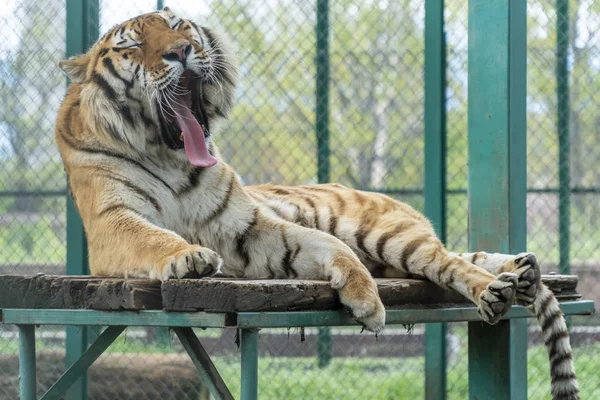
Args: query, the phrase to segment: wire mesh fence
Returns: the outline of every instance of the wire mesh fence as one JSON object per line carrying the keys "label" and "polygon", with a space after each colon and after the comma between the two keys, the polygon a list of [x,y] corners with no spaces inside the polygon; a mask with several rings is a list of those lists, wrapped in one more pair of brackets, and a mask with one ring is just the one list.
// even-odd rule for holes
{"label": "wire mesh fence", "polygon": [[[527,200],[528,248],[537,253],[547,271],[556,271],[566,261],[581,278],[580,289],[584,296],[599,301],[596,288],[600,282],[600,202],[600,146],[596,143],[600,133],[600,6],[592,0],[528,0],[528,196]],[[414,0],[388,1],[335,0],[329,6],[329,179],[361,189],[382,191],[423,210],[424,150],[424,2]],[[208,0],[203,2],[138,0],[125,2],[103,0],[99,2],[99,34],[127,18],[152,10],[162,3],[228,33],[235,41],[242,67],[235,109],[218,140],[224,157],[248,184],[270,181],[287,184],[318,182],[316,121],[317,117],[317,18],[315,2],[286,0]],[[53,122],[67,83],[56,65],[66,52],[66,1],[7,0],[0,14],[0,206],[0,273],[65,273],[66,192],[64,171],[53,138]],[[353,329],[332,329],[332,361],[319,366],[318,331],[266,330],[260,333],[259,398],[422,398],[424,394],[423,325],[411,329],[389,329],[377,339]],[[194,399],[207,397],[179,343],[159,329],[131,329],[90,369],[90,396],[95,399],[135,398]],[[446,2],[447,71],[448,197],[447,243],[452,250],[467,249],[467,0]],[[600,397],[600,379],[596,376],[600,335],[599,322],[592,318],[574,319],[572,335],[583,398]],[[234,394],[239,392],[239,355],[233,331],[199,331],[199,336]],[[467,392],[466,325],[451,324],[448,335],[448,399],[464,399]],[[40,394],[64,368],[64,329],[49,326],[38,332]],[[17,331],[0,324],[0,398],[18,399]],[[535,323],[530,326],[529,398],[549,397],[548,364]]]}

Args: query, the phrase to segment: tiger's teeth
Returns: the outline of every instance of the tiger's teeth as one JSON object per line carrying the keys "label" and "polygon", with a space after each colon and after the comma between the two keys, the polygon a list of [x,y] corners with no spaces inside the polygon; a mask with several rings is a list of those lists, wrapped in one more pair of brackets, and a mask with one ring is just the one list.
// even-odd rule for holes
{"label": "tiger's teeth", "polygon": [[180,135],[180,139],[183,143],[184,139],[184,135],[182,131]]}

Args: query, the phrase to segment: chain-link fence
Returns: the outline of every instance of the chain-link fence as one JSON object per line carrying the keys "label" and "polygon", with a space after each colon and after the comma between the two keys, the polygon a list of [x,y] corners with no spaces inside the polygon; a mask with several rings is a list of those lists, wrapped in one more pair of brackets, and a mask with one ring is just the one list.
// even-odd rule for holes
{"label": "chain-link fence", "polygon": [[[600,173],[600,73],[600,5],[592,0],[528,0],[528,248],[538,254],[548,272],[568,265],[581,277],[580,290],[585,297],[600,301],[595,290],[600,283],[600,219],[599,215]],[[424,2],[415,0],[378,1],[339,0],[329,2],[329,120],[330,150],[328,173],[331,180],[364,189],[386,192],[423,210],[424,150]],[[314,131],[319,109],[314,97],[318,87],[316,2],[287,0],[208,0],[203,2],[138,0],[132,1],[100,0],[99,9],[100,35],[124,19],[152,10],[163,3],[229,33],[237,44],[242,74],[235,107],[227,127],[218,139],[225,159],[236,168],[245,183],[274,182],[289,184],[317,182],[320,173],[316,155],[321,146]],[[53,123],[67,83],[56,65],[66,52],[66,1],[5,0],[0,19],[0,273],[65,273],[66,245],[66,193],[64,172],[53,139]],[[261,331],[259,371],[260,398],[424,398],[423,325],[411,330],[389,329],[377,339],[353,329],[332,329],[332,361],[319,363],[318,330],[306,329],[303,335],[294,330],[267,330]],[[193,365],[162,329],[131,329],[90,370],[90,396],[95,399],[135,398],[196,399],[208,396],[197,380]],[[448,196],[447,245],[454,250],[467,249],[467,0],[446,2],[447,72]],[[584,399],[600,397],[599,358],[600,322],[591,318],[574,319],[572,337]],[[197,331],[233,393],[239,393],[239,354],[232,331]],[[62,328],[49,327],[38,330],[39,390],[46,389],[63,370],[65,334]],[[466,326],[452,323],[448,335],[448,398],[463,399],[467,392]],[[18,380],[16,331],[0,324],[0,398],[17,399]],[[548,361],[535,324],[531,325],[529,360],[529,398],[549,397]]]}

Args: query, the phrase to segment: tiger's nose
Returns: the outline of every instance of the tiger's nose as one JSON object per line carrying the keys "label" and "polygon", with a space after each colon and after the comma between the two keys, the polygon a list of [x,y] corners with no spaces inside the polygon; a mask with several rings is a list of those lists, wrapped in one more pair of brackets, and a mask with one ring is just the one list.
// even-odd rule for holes
{"label": "tiger's nose", "polygon": [[181,61],[185,66],[186,60],[192,49],[190,42],[185,41],[174,46],[168,50],[162,55],[163,59],[171,61]]}

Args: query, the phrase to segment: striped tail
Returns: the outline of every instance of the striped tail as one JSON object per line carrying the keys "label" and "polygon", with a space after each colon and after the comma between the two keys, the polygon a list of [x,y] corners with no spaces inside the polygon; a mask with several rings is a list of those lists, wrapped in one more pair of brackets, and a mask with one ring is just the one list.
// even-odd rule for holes
{"label": "striped tail", "polygon": [[551,391],[553,400],[580,400],[579,388],[575,372],[568,330],[563,314],[553,293],[544,285],[540,284],[536,298],[531,308],[541,326],[542,335],[544,342],[549,354],[551,377]]}

